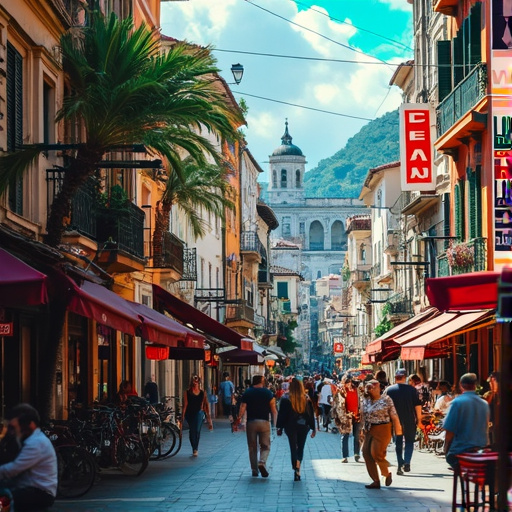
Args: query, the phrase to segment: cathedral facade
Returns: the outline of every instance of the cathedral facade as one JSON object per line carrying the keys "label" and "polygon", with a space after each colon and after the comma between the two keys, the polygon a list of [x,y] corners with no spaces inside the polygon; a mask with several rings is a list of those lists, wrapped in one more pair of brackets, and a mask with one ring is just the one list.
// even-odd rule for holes
{"label": "cathedral facade", "polygon": [[[273,245],[273,264],[292,269],[299,273],[308,281],[313,281],[323,276],[341,273],[347,247],[346,222],[348,217],[363,213],[364,205],[359,199],[347,198],[305,198],[304,179],[306,158],[299,147],[293,144],[286,121],[281,143],[269,157],[270,173],[266,199],[279,221],[279,227],[271,233]],[[297,248],[300,253],[300,258],[295,257]]]}

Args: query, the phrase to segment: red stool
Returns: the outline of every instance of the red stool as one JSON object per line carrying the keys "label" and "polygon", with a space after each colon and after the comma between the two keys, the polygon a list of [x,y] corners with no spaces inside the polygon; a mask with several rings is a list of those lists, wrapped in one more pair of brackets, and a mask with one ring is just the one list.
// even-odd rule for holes
{"label": "red stool", "polygon": [[[475,512],[482,510],[486,507],[490,510],[495,510],[494,505],[494,482],[495,464],[498,458],[497,452],[486,452],[482,453],[465,453],[457,455],[459,466],[455,469],[452,506],[452,511],[463,510],[470,512]],[[457,489],[459,483],[461,490],[461,502],[457,501],[458,494]]]}

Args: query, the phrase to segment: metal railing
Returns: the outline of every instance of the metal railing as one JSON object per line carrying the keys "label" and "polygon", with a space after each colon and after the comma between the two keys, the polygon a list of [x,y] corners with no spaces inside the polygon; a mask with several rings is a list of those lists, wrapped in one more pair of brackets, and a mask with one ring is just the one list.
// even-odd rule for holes
{"label": "metal railing", "polygon": [[486,93],[487,75],[486,65],[481,63],[474,68],[452,91],[439,105],[437,111],[437,133],[438,137],[442,136],[446,132],[460,119],[476,105],[480,99],[484,97]]}
{"label": "metal railing", "polygon": [[255,313],[253,307],[249,305],[246,301],[242,300],[235,304],[226,304],[226,314],[225,318],[229,321],[247,321],[253,323],[255,318]]}
{"label": "metal railing", "polygon": [[197,281],[197,261],[196,248],[186,248],[185,246],[183,254],[183,270],[181,280],[184,281]]}
{"label": "metal railing", "polygon": [[132,203],[128,203],[126,207],[122,210],[107,208],[101,208],[98,210],[99,216],[98,221],[97,232],[98,242],[102,242],[111,241],[113,245],[117,246],[117,250],[122,250],[140,259],[144,259],[144,228],[145,212]]}
{"label": "metal railing", "polygon": [[446,252],[440,255],[437,259],[437,263],[438,267],[437,272],[438,277],[445,277],[451,275],[456,275],[487,270],[487,251],[486,238],[479,237],[471,240],[464,244],[473,249],[473,263],[465,267],[450,266],[447,253]]}
{"label": "metal railing", "polygon": [[161,249],[161,254],[156,255],[156,251],[154,251],[154,268],[163,268],[172,269],[181,275],[183,274],[184,266],[184,254],[185,244],[180,239],[170,232],[164,232]]}
{"label": "metal railing", "polygon": [[413,311],[412,300],[408,296],[401,293],[399,293],[391,296],[387,302],[390,307],[390,314],[405,314],[412,315]]}
{"label": "metal railing", "polygon": [[266,251],[256,232],[246,231],[242,231],[241,236],[241,251],[258,253],[261,257],[266,258]]}

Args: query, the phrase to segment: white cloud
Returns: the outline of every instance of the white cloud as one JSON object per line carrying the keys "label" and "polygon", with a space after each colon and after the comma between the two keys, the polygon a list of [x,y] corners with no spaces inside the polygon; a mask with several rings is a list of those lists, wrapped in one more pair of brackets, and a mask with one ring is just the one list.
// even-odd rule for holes
{"label": "white cloud", "polygon": [[390,8],[395,10],[410,11],[412,10],[412,5],[406,0],[378,0],[382,3],[386,5],[389,5]]}

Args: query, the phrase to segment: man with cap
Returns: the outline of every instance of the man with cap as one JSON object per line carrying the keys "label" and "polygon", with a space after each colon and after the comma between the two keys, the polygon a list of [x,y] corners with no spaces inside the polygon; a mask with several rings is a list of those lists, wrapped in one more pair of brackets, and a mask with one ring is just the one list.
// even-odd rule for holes
{"label": "man with cap", "polygon": [[452,400],[449,411],[443,423],[446,434],[444,449],[446,460],[451,467],[455,468],[458,464],[456,455],[465,452],[475,451],[488,446],[489,405],[485,400],[476,394],[477,376],[473,373],[467,373],[461,377],[459,382],[462,393]]}
{"label": "man with cap", "polygon": [[[406,383],[407,373],[405,369],[401,368],[396,370],[395,375],[395,384],[387,388],[385,392],[393,401],[402,427],[403,435],[396,435],[395,446],[398,464],[397,475],[402,475],[411,470],[411,462],[416,434],[417,425],[422,416],[421,403],[416,390],[414,387]],[[405,450],[404,447],[404,439],[405,441]]]}

